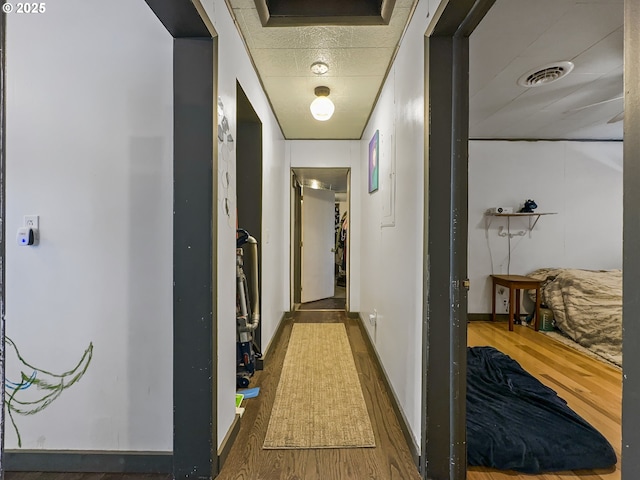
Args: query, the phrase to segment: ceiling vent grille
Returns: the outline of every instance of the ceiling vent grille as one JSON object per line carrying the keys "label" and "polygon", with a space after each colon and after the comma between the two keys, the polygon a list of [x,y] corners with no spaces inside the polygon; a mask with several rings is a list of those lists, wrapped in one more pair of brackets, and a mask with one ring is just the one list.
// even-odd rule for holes
{"label": "ceiling vent grille", "polygon": [[574,63],[566,61],[546,65],[527,72],[518,79],[518,84],[525,87],[536,87],[550,84],[568,75],[574,69]]}

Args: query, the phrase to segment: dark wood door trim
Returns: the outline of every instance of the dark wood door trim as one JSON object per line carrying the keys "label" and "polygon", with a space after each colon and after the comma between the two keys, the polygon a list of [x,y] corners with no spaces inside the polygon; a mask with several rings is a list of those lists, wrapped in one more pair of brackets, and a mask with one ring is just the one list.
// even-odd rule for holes
{"label": "dark wood door trim", "polygon": [[640,82],[640,3],[636,0],[624,0],[624,109],[623,198],[623,364],[622,439],[622,480],[631,480],[640,476],[640,431],[637,427],[639,419],[638,406],[640,402],[640,362],[634,360],[640,348],[640,326],[635,319],[640,308],[640,298],[638,294],[640,282],[640,253],[637,246],[640,235],[640,217],[637,212],[640,201],[640,122],[640,90],[638,86]]}
{"label": "dark wood door trim", "polygon": [[219,471],[217,419],[217,170],[216,127],[217,123],[217,39],[214,29],[199,0],[144,0],[174,38],[173,71],[174,95],[174,169],[173,268],[174,274],[173,315],[173,474],[175,479],[200,478],[215,478]]}
{"label": "dark wood door trim", "polygon": [[421,450],[422,454],[420,469],[423,478],[457,480],[466,478],[466,330],[467,296],[463,283],[467,275],[468,120],[469,112],[468,76],[469,60],[469,36],[495,0],[449,0],[437,11],[438,19],[425,40],[425,162],[423,334]]}

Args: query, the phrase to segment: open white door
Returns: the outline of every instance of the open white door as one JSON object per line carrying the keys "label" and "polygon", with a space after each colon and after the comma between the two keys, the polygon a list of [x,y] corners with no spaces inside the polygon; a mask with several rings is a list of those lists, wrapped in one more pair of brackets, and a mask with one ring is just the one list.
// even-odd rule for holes
{"label": "open white door", "polygon": [[301,302],[305,303],[334,296],[334,278],[335,218],[335,192],[328,190],[317,190],[309,188],[304,188],[302,206],[302,282]]}

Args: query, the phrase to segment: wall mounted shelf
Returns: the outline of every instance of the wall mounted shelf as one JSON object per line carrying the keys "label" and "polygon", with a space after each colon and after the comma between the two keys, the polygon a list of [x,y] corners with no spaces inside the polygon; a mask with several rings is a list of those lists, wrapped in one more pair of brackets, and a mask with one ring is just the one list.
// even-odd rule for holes
{"label": "wall mounted shelf", "polygon": [[[507,217],[507,232],[503,233],[503,227],[499,228],[498,235],[503,236],[508,236],[512,238],[515,236],[524,236],[528,231],[529,235],[536,225],[541,216],[558,214],[555,212],[542,212],[520,213],[499,213],[485,212],[486,224],[487,231],[491,224],[492,217]],[[528,229],[525,231],[520,231],[517,233],[511,234],[510,229],[510,219],[513,217],[524,217],[528,218]]]}

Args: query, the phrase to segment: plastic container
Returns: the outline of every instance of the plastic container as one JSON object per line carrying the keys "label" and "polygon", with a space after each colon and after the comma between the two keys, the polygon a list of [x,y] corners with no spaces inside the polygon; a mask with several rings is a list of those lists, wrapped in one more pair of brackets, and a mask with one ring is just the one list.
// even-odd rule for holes
{"label": "plastic container", "polygon": [[540,307],[539,330],[544,331],[553,331],[555,328],[555,323],[553,313],[551,309],[544,307]]}

